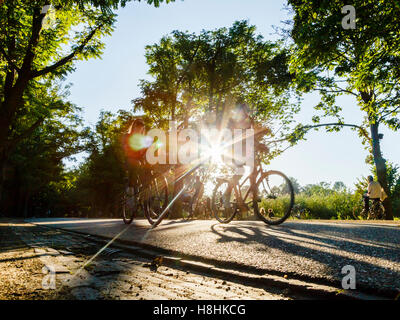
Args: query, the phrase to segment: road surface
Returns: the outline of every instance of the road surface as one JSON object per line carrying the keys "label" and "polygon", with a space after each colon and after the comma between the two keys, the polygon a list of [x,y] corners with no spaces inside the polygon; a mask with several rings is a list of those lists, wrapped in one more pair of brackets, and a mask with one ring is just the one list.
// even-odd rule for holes
{"label": "road surface", "polygon": [[268,226],[258,221],[234,221],[229,224],[223,225],[211,220],[193,221],[165,221],[154,230],[150,230],[148,223],[144,220],[137,220],[127,228],[121,220],[111,219],[30,219],[29,222],[49,227],[53,227],[112,238],[119,234],[118,238],[133,244],[163,249],[185,257],[214,262],[222,266],[246,269],[250,272],[261,274],[265,273],[326,284],[332,284],[340,289],[343,277],[342,268],[347,265],[355,266],[357,288],[369,292],[381,293],[394,298],[400,290],[400,222],[322,221],[288,221],[279,226]]}
{"label": "road surface", "polygon": [[71,234],[64,231],[41,227],[20,221],[0,220],[0,300],[30,300],[63,299],[96,300],[100,299],[115,300],[152,300],[156,299],[181,300],[189,299],[202,300],[273,300],[299,299],[301,296],[261,285],[255,286],[241,281],[230,281],[229,277],[216,277],[210,274],[178,266],[170,266],[165,263],[154,264],[152,260],[126,251],[108,248],[92,258],[103,246],[80,235]]}

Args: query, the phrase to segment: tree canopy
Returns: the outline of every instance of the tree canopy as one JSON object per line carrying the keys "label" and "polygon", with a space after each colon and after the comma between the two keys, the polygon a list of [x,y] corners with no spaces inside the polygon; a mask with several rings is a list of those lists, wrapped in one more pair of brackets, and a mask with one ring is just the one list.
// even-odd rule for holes
{"label": "tree canopy", "polygon": [[290,86],[293,76],[289,73],[287,52],[283,44],[264,40],[262,36],[256,34],[256,28],[245,21],[237,21],[229,28],[222,28],[210,31],[204,30],[198,34],[176,31],[162,38],[160,42],[146,47],[146,58],[152,80],[141,81],[142,96],[133,100],[134,111],[145,113],[158,127],[166,127],[169,120],[177,121],[180,127],[188,127],[190,122],[196,122],[207,117],[221,126],[237,103],[247,104],[253,118],[274,129],[276,134],[282,136],[292,122],[294,113],[298,111],[297,105],[290,100]]}
{"label": "tree canopy", "polygon": [[[26,158],[31,147],[36,146],[30,152],[49,148],[42,139],[46,141],[52,137],[57,156],[52,156],[60,167],[62,158],[70,156],[70,152],[60,152],[61,145],[70,146],[72,150],[79,139],[76,135],[76,142],[69,136],[76,127],[67,127],[60,121],[53,120],[71,117],[72,122],[80,118],[75,114],[75,107],[68,103],[66,93],[69,88],[62,83],[67,74],[75,70],[75,62],[100,57],[104,50],[103,37],[111,34],[114,28],[116,19],[115,10],[130,1],[123,0],[8,0],[0,2],[0,86],[0,204],[4,197],[5,184],[8,183],[7,168],[15,166],[21,169],[25,166],[16,160]],[[146,0],[148,4],[159,6],[164,0]],[[43,151],[42,157],[47,157],[47,151]],[[36,145],[36,139],[41,145]],[[34,171],[34,166],[28,170]],[[166,0],[167,3],[174,0]]]}

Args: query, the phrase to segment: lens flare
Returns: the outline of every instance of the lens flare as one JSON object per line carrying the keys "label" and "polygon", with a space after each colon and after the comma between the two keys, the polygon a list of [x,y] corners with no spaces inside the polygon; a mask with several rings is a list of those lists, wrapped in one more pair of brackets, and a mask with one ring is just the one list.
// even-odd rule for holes
{"label": "lens flare", "polygon": [[214,163],[222,163],[222,159],[223,153],[222,147],[218,145],[214,145],[216,146],[209,146],[205,148],[204,149],[202,153],[202,157],[209,160]]}
{"label": "lens flare", "polygon": [[143,134],[132,134],[129,138],[128,142],[129,146],[132,150],[137,151],[150,147],[153,142],[153,141],[152,137],[141,135]]}
{"label": "lens flare", "polygon": [[164,143],[158,140],[158,141],[155,142],[155,146],[156,150],[157,150],[163,147],[164,145]]}

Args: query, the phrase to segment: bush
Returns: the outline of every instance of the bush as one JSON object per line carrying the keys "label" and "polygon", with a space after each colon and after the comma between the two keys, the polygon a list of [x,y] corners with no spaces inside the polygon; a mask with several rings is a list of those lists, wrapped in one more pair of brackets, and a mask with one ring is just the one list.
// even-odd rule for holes
{"label": "bush", "polygon": [[[328,193],[324,193],[320,192],[312,194],[305,192],[301,192],[295,196],[295,204],[293,208],[292,215],[303,219],[356,219],[362,209],[363,205],[361,196],[357,194],[352,194],[346,191],[342,192],[338,192],[332,190]],[[279,212],[285,202],[289,201],[289,197],[281,197],[277,200],[271,201],[266,205],[263,200],[262,206],[269,207],[274,206],[272,209]]]}
{"label": "bush", "polygon": [[301,215],[302,218],[315,219],[354,219],[358,216],[362,209],[362,200],[359,195],[355,195],[345,192],[335,192],[328,195],[322,195],[314,194],[309,196],[302,193],[296,196],[295,200],[294,215]]}

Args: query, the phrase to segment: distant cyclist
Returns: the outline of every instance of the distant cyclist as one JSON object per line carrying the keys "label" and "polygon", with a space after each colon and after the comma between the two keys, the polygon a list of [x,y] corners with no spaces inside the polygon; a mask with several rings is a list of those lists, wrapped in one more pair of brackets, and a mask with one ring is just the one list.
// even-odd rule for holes
{"label": "distant cyclist", "polygon": [[367,180],[368,182],[368,192],[363,195],[364,201],[364,209],[367,214],[369,211],[369,201],[371,200],[380,201],[384,201],[387,196],[382,187],[378,181],[374,181],[374,179],[372,176],[368,176]]}

